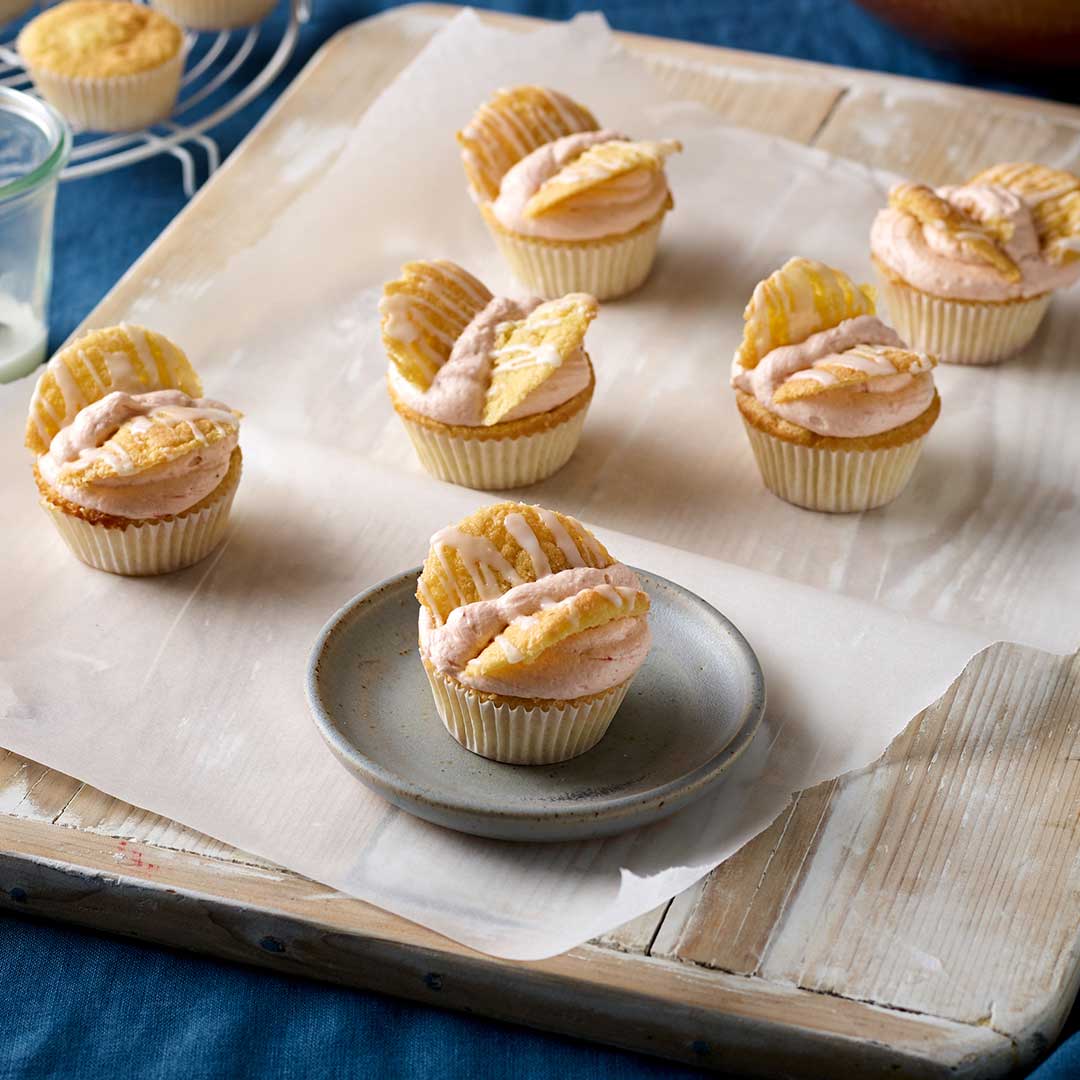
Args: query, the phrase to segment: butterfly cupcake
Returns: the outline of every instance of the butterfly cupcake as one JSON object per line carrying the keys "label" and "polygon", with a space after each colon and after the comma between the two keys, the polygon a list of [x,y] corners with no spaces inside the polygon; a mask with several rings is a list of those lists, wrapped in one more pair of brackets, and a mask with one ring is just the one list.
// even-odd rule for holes
{"label": "butterfly cupcake", "polygon": [[458,136],[471,194],[502,253],[517,278],[535,294],[549,299],[571,292],[586,292],[603,301],[624,295],[643,285],[653,264],[664,217],[673,206],[664,167],[666,158],[682,148],[676,140],[634,141],[612,129],[602,129],[587,109],[557,91],[533,84],[500,90],[480,108]]}
{"label": "butterfly cupcake", "polygon": [[594,297],[575,293],[548,302],[495,297],[480,281],[452,262],[442,260],[407,263],[400,278],[386,285],[380,303],[382,338],[389,358],[388,385],[391,400],[425,468],[439,479],[473,488],[501,489],[532,484],[561,469],[576,448],[594,388],[593,368],[584,347],[585,332],[598,311]]}
{"label": "butterfly cupcake", "polygon": [[905,340],[947,362],[965,364],[996,364],[1021,350],[1033,337],[1049,305],[1052,293],[1080,280],[1080,177],[1037,164],[1002,164],[980,172],[965,184],[932,189],[922,184],[900,183],[890,190],[888,208],[878,213],[871,231],[871,251],[890,318]]}
{"label": "butterfly cupcake", "polygon": [[889,503],[903,490],[912,474],[925,437],[939,416],[940,403],[933,380],[934,357],[908,349],[898,334],[876,317],[873,293],[867,286],[856,286],[845,274],[813,260],[794,258],[756,287],[744,313],[744,337],[734,357],[732,379],[739,410],[766,487],[785,500],[808,509],[837,512],[868,510]]}
{"label": "butterfly cupcake", "polygon": [[72,552],[91,567],[119,574],[138,576],[167,573],[204,559],[222,540],[241,472],[241,452],[238,446],[239,415],[222,403],[203,398],[200,381],[183,352],[166,337],[132,324],[90,331],[55,355],[39,377],[31,401],[25,443],[35,457],[34,475],[43,508]]}
{"label": "butterfly cupcake", "polygon": [[459,523],[436,532],[418,582],[419,648],[438,712],[447,730],[462,746],[484,757],[513,764],[551,764],[589,751],[607,731],[649,649],[648,598],[634,572],[614,559],[599,541],[574,518],[536,506],[505,502],[481,509]]}

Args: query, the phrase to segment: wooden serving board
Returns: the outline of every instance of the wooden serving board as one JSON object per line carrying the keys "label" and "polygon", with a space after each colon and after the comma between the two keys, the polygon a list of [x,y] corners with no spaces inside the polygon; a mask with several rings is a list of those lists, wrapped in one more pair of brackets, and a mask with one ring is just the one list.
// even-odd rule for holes
{"label": "wooden serving board", "polygon": [[[366,987],[745,1074],[808,1076],[1000,1076],[1036,1060],[1059,1032],[1080,978],[1080,660],[1002,644],[979,657],[936,705],[917,717],[876,766],[802,793],[769,830],[676,900],[597,940],[551,960],[528,964],[488,958],[389,914],[94,790],[75,780],[0,749],[0,905],[349,985]],[[1080,169],[1080,108],[694,45],[620,34],[672,91],[707,104],[726,120],[934,182],[956,181],[990,159],[1068,159]],[[231,229],[257,228],[295,195],[305,176],[267,186],[290,126],[335,103],[335,123],[355,124],[373,99],[456,9],[426,5],[395,10],[352,27],[330,41],[221,171],[87,320],[95,325],[113,321],[163,267],[198,258],[200,232],[228,219]],[[528,30],[530,20],[490,15],[491,21]]]}

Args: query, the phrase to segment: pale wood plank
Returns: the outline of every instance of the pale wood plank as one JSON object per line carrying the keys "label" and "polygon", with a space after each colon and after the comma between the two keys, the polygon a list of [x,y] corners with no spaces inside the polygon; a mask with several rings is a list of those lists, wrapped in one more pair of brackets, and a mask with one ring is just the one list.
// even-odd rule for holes
{"label": "pale wood plank", "polygon": [[[823,992],[917,1011],[1001,1031],[1032,1055],[1055,1038],[1080,981],[1080,818],[1080,655],[1065,658],[1003,643],[980,656],[937,704],[918,717],[876,766],[808,792],[774,828],[712,874],[691,906],[672,907],[653,951]],[[781,863],[777,886],[770,896],[769,864]]]}
{"label": "pale wood plank", "polygon": [[152,844],[158,847],[195,853],[249,866],[276,867],[273,863],[240,850],[159,815],[140,809],[85,785],[71,800],[56,820],[56,824],[138,843]]}
{"label": "pale wood plank", "polygon": [[1028,107],[972,108],[970,103],[957,99],[951,90],[856,88],[843,95],[814,144],[822,149],[933,184],[958,182],[968,179],[975,171],[1001,161],[1031,160],[1066,168],[1075,168],[1080,161],[1080,130],[1075,109],[1071,119]]}
{"label": "pale wood plank", "polygon": [[730,124],[803,142],[811,141],[844,92],[843,87],[824,79],[786,75],[772,75],[760,70],[723,69],[715,64],[672,59],[662,55],[651,55],[647,58],[649,68],[658,84],[676,100],[692,100],[707,106]]}
{"label": "pale wood plank", "polygon": [[653,940],[663,921],[670,902],[663,904],[620,926],[598,937],[594,942],[598,945],[611,948],[628,953],[646,954],[650,952]]}
{"label": "pale wood plank", "polygon": [[[885,90],[958,103],[972,109],[1030,111],[1077,124],[1078,110],[1074,105],[1021,95],[918,78],[680,40],[620,31],[614,35],[628,49],[645,57],[660,56],[666,59],[714,67],[723,72],[763,73],[768,79],[787,78],[795,80],[824,82],[844,87]],[[492,25],[515,29],[543,26],[546,19],[482,11],[480,19]],[[397,10],[430,18],[448,19],[460,9],[456,6],[437,3],[414,3]]]}
{"label": "pale wood plank", "polygon": [[485,957],[362,902],[321,892],[318,886],[286,871],[272,872],[141,844],[136,859],[111,839],[79,831],[0,817],[0,905],[248,962],[528,1024],[745,1075],[834,1077],[839,1063],[863,1076],[962,1077],[1003,1076],[1015,1060],[1010,1042],[993,1031],[842,1000],[827,995],[704,970],[691,965],[632,956],[587,945],[550,960],[525,964]]}
{"label": "pale wood plank", "polygon": [[42,821],[54,821],[81,786],[82,782],[6,751],[0,753],[0,814]]}
{"label": "pale wood plank", "polygon": [[834,780],[798,794],[785,812],[770,827],[715,870],[695,889],[688,890],[677,898],[653,945],[653,955],[685,959],[737,974],[755,975],[770,937],[791,896],[797,888],[810,845],[823,824],[838,782]]}

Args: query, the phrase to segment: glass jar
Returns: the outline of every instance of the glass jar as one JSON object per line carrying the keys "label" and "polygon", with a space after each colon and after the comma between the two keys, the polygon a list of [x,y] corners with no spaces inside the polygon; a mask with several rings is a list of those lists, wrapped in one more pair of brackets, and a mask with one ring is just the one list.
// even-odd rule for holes
{"label": "glass jar", "polygon": [[47,346],[47,311],[51,283],[54,209],[58,179],[71,151],[71,129],[54,109],[28,94],[0,86],[0,382],[9,382],[32,371],[45,357]]}

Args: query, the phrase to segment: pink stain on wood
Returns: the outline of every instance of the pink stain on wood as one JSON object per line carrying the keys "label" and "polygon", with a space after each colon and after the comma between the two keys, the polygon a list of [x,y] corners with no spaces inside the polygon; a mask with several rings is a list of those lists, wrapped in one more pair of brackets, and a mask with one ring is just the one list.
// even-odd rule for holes
{"label": "pink stain on wood", "polygon": [[158,868],[158,864],[153,863],[145,859],[142,851],[138,848],[130,846],[128,840],[119,840],[117,844],[117,850],[113,860],[130,868],[144,870],[148,873]]}

